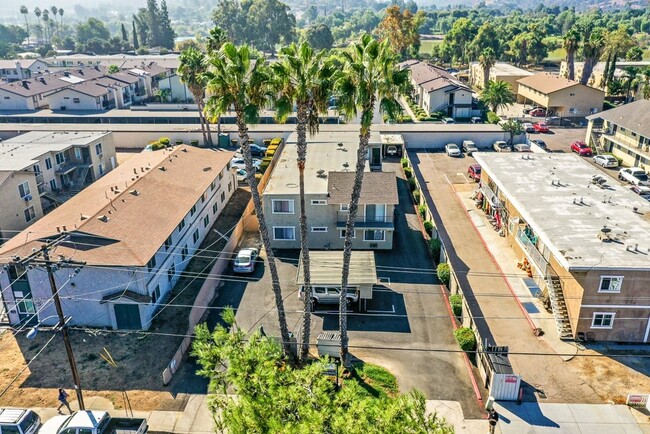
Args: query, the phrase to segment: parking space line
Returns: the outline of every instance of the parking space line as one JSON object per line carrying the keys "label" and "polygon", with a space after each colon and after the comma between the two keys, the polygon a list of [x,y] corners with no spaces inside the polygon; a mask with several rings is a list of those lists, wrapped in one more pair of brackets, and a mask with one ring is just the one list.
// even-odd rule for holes
{"label": "parking space line", "polygon": [[381,283],[387,283],[388,286],[390,286],[390,282],[391,282],[389,277],[379,277],[378,280]]}
{"label": "parking space line", "polygon": [[395,306],[391,304],[392,308],[390,311],[382,310],[367,310],[367,312],[372,313],[391,314],[395,314]]}
{"label": "parking space line", "polygon": [[469,183],[469,181],[467,177],[466,178],[465,174],[461,173],[456,173],[457,176],[462,176],[465,181],[465,183]]}

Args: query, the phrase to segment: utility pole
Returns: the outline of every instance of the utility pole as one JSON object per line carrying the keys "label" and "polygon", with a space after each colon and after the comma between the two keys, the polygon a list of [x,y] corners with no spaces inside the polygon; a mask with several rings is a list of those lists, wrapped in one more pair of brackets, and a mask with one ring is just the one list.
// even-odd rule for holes
{"label": "utility pole", "polygon": [[51,291],[59,322],[57,327],[61,330],[63,337],[68,360],[72,374],[79,406],[80,410],[85,410],[81,385],[75,359],[69,337],[67,326],[67,322],[65,319],[54,275],[55,270],[59,268],[73,268],[77,269],[85,265],[86,262],[74,261],[61,255],[58,261],[51,260],[49,255],[51,248],[68,238],[68,234],[62,232],[61,236],[49,241],[31,254],[24,258],[14,258],[14,262],[22,266],[43,266],[47,270]]}

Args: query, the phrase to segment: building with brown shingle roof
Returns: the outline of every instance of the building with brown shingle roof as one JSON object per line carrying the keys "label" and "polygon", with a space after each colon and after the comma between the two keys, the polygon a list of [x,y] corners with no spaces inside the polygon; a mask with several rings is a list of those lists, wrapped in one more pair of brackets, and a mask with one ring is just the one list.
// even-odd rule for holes
{"label": "building with brown shingle roof", "polygon": [[546,73],[538,73],[517,80],[518,86],[518,102],[528,104],[533,103],[545,108],[550,115],[566,117],[582,117],[602,111],[605,93],[601,90],[584,85],[556,74]]}

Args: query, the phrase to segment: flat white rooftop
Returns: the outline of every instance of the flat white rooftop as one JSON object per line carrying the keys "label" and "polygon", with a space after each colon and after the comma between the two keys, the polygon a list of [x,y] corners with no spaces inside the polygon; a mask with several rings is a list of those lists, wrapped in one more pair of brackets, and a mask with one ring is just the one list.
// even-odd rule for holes
{"label": "flat white rooftop", "polygon": [[496,63],[490,70],[497,75],[527,76],[533,75],[533,73],[508,63]]}
{"label": "flat white rooftop", "polygon": [[[359,138],[359,132],[321,132],[313,137],[307,137],[307,154],[305,166],[305,194],[321,194],[326,195],[328,191],[328,182],[327,173],[333,171],[355,171]],[[282,153],[265,189],[263,194],[299,194],[299,174],[297,166],[297,155],[296,134],[292,133],[287,139]],[[382,144],[378,133],[371,133],[370,144]],[[368,164],[365,171],[369,171]]]}
{"label": "flat white rooftop", "polygon": [[[650,270],[650,203],[576,155],[568,154],[529,154],[475,153],[475,157],[482,169],[492,180],[563,266],[570,270],[613,269]],[[612,241],[603,242],[598,236],[603,227],[609,228]],[[603,187],[592,181],[598,176],[602,176],[608,181]]]}
{"label": "flat white rooftop", "polygon": [[42,131],[32,131],[16,137],[0,142],[0,170],[22,170],[36,163],[40,156],[48,152],[59,152],[76,145],[83,146],[110,134],[110,132],[64,132]]}

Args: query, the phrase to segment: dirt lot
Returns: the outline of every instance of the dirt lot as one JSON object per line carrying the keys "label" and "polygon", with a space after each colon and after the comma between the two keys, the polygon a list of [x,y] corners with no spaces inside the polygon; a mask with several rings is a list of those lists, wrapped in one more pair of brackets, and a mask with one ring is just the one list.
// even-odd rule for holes
{"label": "dirt lot", "polygon": [[[128,405],[137,410],[183,410],[188,393],[206,393],[208,382],[196,376],[191,363],[189,369],[181,369],[170,385],[165,387],[162,383],[162,372],[180,344],[182,337],[187,331],[187,315],[204,280],[195,277],[195,273],[203,273],[209,270],[226,241],[211,230],[200,248],[207,249],[192,260],[172,291],[172,297],[179,295],[172,303],[179,306],[164,306],[147,333],[89,329],[71,329],[70,335],[85,397],[100,396],[110,399],[116,408],[123,408]],[[43,347],[53,335],[47,331],[40,332],[34,340],[27,340],[23,331],[16,336],[8,329],[0,338],[0,359],[2,363],[0,383],[0,405],[24,407],[51,407],[57,405],[57,388],[64,387],[71,390],[73,384],[61,336],[57,334],[49,345]],[[237,223],[250,197],[248,192],[238,189],[212,228],[226,234]],[[110,353],[117,366],[113,367],[100,355]],[[71,402],[76,400],[71,392]]]}

